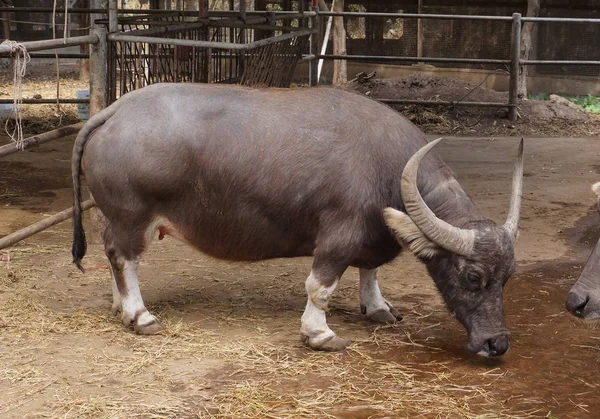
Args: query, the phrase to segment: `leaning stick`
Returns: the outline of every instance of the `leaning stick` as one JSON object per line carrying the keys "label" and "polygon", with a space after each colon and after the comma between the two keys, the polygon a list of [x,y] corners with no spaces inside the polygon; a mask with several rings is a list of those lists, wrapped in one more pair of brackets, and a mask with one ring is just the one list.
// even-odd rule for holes
{"label": "leaning stick", "polygon": [[[73,208],[71,207],[45,219],[6,236],[0,239],[0,250],[15,244],[16,243],[37,233],[53,226],[72,217],[73,213]],[[97,205],[94,200],[90,199],[82,203],[81,206],[82,211],[85,211]]]}
{"label": "leaning stick", "polygon": [[33,136],[23,140],[22,144],[22,148],[18,148],[15,143],[8,144],[0,147],[0,157],[15,153],[25,149],[31,148],[47,142],[61,138],[78,132],[86,122],[81,122],[79,123],[63,127],[38,135]]}

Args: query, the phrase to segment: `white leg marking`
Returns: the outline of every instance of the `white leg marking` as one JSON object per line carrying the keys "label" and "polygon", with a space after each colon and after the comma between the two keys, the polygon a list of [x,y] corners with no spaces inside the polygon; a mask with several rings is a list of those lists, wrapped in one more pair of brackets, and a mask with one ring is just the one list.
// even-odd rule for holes
{"label": "white leg marking", "polygon": [[366,310],[364,314],[368,315],[380,309],[388,309],[386,302],[380,291],[377,278],[378,269],[366,270],[368,269],[359,269],[360,281],[360,286],[359,290],[361,309]]}
{"label": "white leg marking", "polygon": [[330,339],[336,335],[328,326],[326,320],[326,315],[327,305],[330,297],[337,286],[338,279],[329,287],[323,287],[311,271],[311,273],[306,282],[306,289],[308,296],[307,304],[301,319],[302,324],[301,328],[301,332],[303,336],[309,339],[311,346],[318,345]]}
{"label": "white leg marking", "polygon": [[321,343],[335,336],[335,334],[328,326],[326,320],[326,312],[323,310],[318,308],[309,296],[306,307],[301,319],[302,324],[301,329],[302,335],[308,338],[310,342],[316,344]]}
{"label": "white leg marking", "polygon": [[360,298],[361,312],[375,321],[383,323],[394,323],[399,315],[393,308],[391,304],[384,299],[379,288],[377,277],[378,269],[366,270],[368,269],[359,269],[360,279],[360,285],[359,292]]}
{"label": "white leg marking", "polygon": [[139,328],[155,323],[157,323],[157,319],[147,311],[144,305],[138,282],[138,270],[139,262],[136,258],[135,260],[126,260],[123,269],[123,274],[125,285],[127,291],[125,297],[122,296],[123,323],[130,323],[135,320],[134,329],[139,332]]}

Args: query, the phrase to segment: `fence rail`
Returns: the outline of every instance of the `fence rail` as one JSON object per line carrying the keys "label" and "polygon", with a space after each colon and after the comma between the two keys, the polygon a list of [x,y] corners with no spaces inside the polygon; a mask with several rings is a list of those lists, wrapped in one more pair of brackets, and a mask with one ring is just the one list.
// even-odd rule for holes
{"label": "fence rail", "polygon": [[[48,50],[65,47],[89,44],[95,44],[99,42],[98,36],[94,35],[88,35],[84,36],[80,36],[61,39],[52,39],[37,41],[23,42],[22,45],[29,51],[37,51]],[[12,48],[7,45],[0,45],[0,55],[6,55],[10,56],[13,52]]]}
{"label": "fence rail", "polygon": [[[566,59],[522,59],[520,48],[521,28],[523,23],[548,24],[559,23],[600,25],[600,19],[588,18],[524,17],[517,13],[509,16],[463,15],[448,14],[349,12],[320,11],[316,8],[306,11],[279,11],[275,12],[245,11],[245,19],[239,21],[240,11],[209,11],[208,17],[221,17],[222,21],[203,19],[193,22],[183,22],[184,17],[199,17],[198,11],[119,9],[119,21],[129,25],[129,31],[108,33],[107,37],[110,42],[154,44],[158,45],[167,44],[177,47],[200,48],[217,51],[221,60],[227,49],[231,55],[302,36],[311,36],[308,48],[304,49],[301,60],[309,62],[309,79],[312,86],[316,84],[316,66],[318,60],[340,60],[379,63],[430,63],[445,66],[452,64],[470,67],[479,66],[486,68],[499,65],[507,68],[510,76],[509,99],[506,103],[490,103],[424,100],[419,103],[426,105],[473,106],[495,106],[507,108],[511,119],[516,119],[517,115],[519,75],[523,66],[533,66],[546,74],[553,70],[553,66],[576,66],[580,73],[600,65],[600,59],[587,58],[582,60]],[[443,51],[437,56],[425,53],[422,44],[416,48],[416,54],[373,55],[361,54],[338,55],[329,53],[320,54],[324,24],[323,20],[330,17],[341,17],[345,19],[397,19],[416,20],[420,28],[417,32],[417,43],[422,41],[423,33],[422,22],[428,20],[459,21],[480,21],[503,22],[511,26],[510,35],[505,31],[504,47],[494,51],[489,58],[457,56],[444,56],[447,52]],[[206,27],[210,25],[233,28],[269,31],[281,31],[284,27],[287,33],[249,42],[226,42],[222,40],[196,39],[179,39],[167,35],[182,30]],[[41,51],[65,46],[98,43],[97,35],[89,35],[64,39],[27,42],[23,43],[29,51]],[[71,8],[67,13],[103,13],[106,19],[96,20],[96,24],[109,21],[111,17],[106,9],[83,9]],[[52,12],[51,8],[22,7],[4,8],[0,12]],[[275,26],[275,22],[297,19],[306,25],[310,21],[310,27],[294,28],[290,26]],[[147,23],[156,18],[163,19],[162,24],[148,27]],[[10,46],[0,46],[0,55],[10,54]],[[62,54],[62,57],[84,58],[87,54]],[[51,54],[33,54],[31,58],[51,58]],[[398,99],[392,103],[414,103],[419,101],[405,101]],[[66,99],[72,103],[81,103],[86,100]],[[146,59],[142,52],[137,58]],[[212,52],[207,57],[212,58],[216,52]],[[135,30],[138,23],[143,29]],[[31,99],[30,103],[41,103]],[[122,58],[129,58],[126,52]]]}
{"label": "fence rail", "polygon": [[414,57],[392,56],[368,55],[344,55],[322,54],[318,54],[317,58],[342,60],[353,61],[391,62],[417,62],[448,63],[456,63],[475,64],[479,63],[484,64],[510,64],[512,60],[490,59],[451,58]]}
{"label": "fence rail", "polygon": [[507,108],[509,119],[516,120],[517,116],[519,78],[524,66],[600,66],[600,60],[587,59],[583,60],[529,59],[522,59],[520,45],[522,30],[522,24],[526,22],[537,23],[559,23],[600,24],[600,19],[577,18],[539,17],[523,17],[520,13],[515,13],[511,16],[457,15],[443,14],[387,13],[359,12],[340,12],[318,11],[318,18],[332,17],[376,19],[398,19],[417,20],[420,26],[422,21],[429,20],[488,21],[511,23],[510,36],[506,53],[506,58],[490,58],[442,57],[422,56],[423,31],[417,28],[417,56],[403,55],[376,55],[352,54],[346,55],[324,54],[314,54],[316,59],[353,61],[379,63],[429,63],[475,65],[500,65],[508,67],[509,73],[509,90],[507,103],[490,103],[450,101],[387,99],[380,101],[392,104],[418,104],[427,106],[434,105],[462,106],[501,107]]}

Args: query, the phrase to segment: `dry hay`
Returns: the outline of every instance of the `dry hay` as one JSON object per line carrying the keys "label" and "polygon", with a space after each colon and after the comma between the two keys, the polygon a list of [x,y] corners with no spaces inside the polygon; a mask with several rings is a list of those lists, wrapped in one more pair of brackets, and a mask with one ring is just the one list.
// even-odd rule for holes
{"label": "dry hay", "polygon": [[[61,126],[70,125],[79,122],[76,104],[61,104],[58,110],[56,104],[23,104],[23,130],[26,135],[34,135],[55,129]],[[26,76],[23,81],[22,92],[24,99],[40,98],[56,98],[56,79],[30,78]],[[89,89],[89,81],[70,78],[61,78],[60,85],[60,92],[61,98],[77,98],[77,90],[84,90]],[[0,98],[12,98],[13,94],[12,87],[12,80],[9,81],[0,79]],[[12,132],[14,125],[14,120],[8,117],[7,131]],[[4,126],[6,119],[5,117],[0,123]]]}
{"label": "dry hay", "polygon": [[[521,102],[518,109],[519,118],[517,122],[512,122],[507,119],[507,110],[503,108],[482,108],[459,106],[453,108],[446,106],[391,105],[391,107],[402,113],[423,130],[430,134],[492,136],[540,136],[593,137],[600,134],[600,117],[587,112],[578,106],[565,99],[558,101],[525,100]],[[382,98],[438,101],[463,101],[507,103],[507,93],[496,91],[463,81],[446,77],[411,75],[411,76],[382,79],[372,78],[363,83],[357,82],[348,83],[343,88],[355,91],[376,99]]]}
{"label": "dry hay", "polygon": [[[34,413],[42,417],[86,418],[109,417],[171,418],[180,417],[223,418],[282,418],[355,416],[385,417],[391,414],[404,417],[442,417],[487,418],[532,417],[540,412],[532,410],[514,410],[515,400],[511,401],[512,410],[503,402],[494,398],[491,388],[504,375],[494,368],[471,378],[455,373],[443,362],[431,362],[425,365],[414,362],[393,362],[380,355],[393,350],[435,352],[441,349],[428,346],[426,341],[416,341],[399,325],[376,328],[368,339],[357,340],[343,353],[318,353],[309,351],[298,345],[282,346],[271,343],[268,330],[259,330],[254,340],[242,337],[225,339],[219,330],[206,330],[205,321],[191,322],[181,320],[181,312],[164,302],[149,308],[161,319],[166,329],[159,335],[151,337],[137,336],[125,330],[108,312],[108,303],[100,308],[77,307],[78,299],[67,292],[52,295],[47,289],[41,293],[37,284],[76,280],[66,246],[21,244],[12,249],[13,260],[0,266],[0,335],[3,345],[0,355],[0,388],[11,388],[0,396],[0,414],[8,415],[31,402],[35,397],[45,400]],[[184,369],[175,374],[171,368],[181,368],[187,361],[197,365],[216,365],[227,373],[217,381]],[[110,288],[106,271],[95,269],[85,276],[85,283]],[[230,321],[216,310],[211,320],[226,329]],[[250,324],[257,322],[256,316],[240,317],[235,319]],[[76,365],[76,371],[62,370],[63,364]],[[47,360],[43,355],[52,353],[58,347],[63,348]],[[67,272],[63,277],[51,277],[51,272]],[[100,262],[102,258],[91,255],[89,263]],[[186,382],[184,391],[176,391],[182,380]],[[58,305],[56,295],[64,300]],[[90,346],[87,350],[76,348]]]}

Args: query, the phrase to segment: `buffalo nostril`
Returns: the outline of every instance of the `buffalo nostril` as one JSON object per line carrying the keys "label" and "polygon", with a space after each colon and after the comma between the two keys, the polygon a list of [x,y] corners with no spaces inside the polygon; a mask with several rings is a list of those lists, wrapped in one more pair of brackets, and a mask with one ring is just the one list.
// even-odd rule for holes
{"label": "buffalo nostril", "polygon": [[569,292],[565,304],[566,307],[569,312],[578,317],[582,317],[584,308],[588,302],[588,298],[583,297],[578,294],[574,292]]}
{"label": "buffalo nostril", "polygon": [[489,348],[489,356],[500,356],[506,353],[510,346],[510,340],[509,335],[501,335],[496,337],[489,340],[487,344]]}

